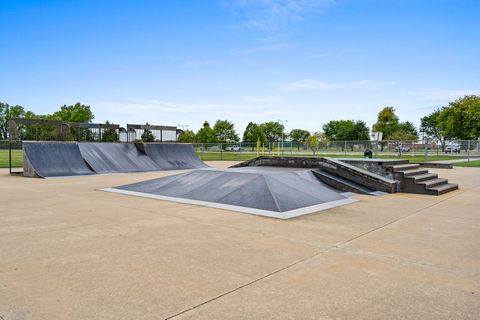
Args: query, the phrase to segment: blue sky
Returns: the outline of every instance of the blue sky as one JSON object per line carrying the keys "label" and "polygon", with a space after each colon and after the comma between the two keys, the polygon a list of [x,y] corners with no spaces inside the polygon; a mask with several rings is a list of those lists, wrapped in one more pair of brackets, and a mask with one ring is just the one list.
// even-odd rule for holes
{"label": "blue sky", "polygon": [[28,1],[0,0],[0,101],[21,105],[39,114],[55,112],[60,105],[81,102],[92,106],[98,123],[108,120],[118,123],[188,124],[191,129],[197,130],[205,120],[231,119],[240,133],[249,121],[260,122],[288,119],[287,130],[299,127],[318,132],[324,123],[333,119],[362,119],[372,126],[379,110],[386,105],[395,107],[400,118],[418,123],[421,116],[465,94],[480,94],[480,1],[456,0],[256,0],[101,1]]}

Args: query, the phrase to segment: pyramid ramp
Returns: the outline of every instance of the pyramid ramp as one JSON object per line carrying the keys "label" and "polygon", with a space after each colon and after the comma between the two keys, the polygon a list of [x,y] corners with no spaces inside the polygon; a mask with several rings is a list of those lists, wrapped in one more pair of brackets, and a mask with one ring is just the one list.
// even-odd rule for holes
{"label": "pyramid ramp", "polygon": [[200,169],[185,173],[102,190],[106,191],[155,199],[192,204],[235,211],[283,219],[290,218],[323,210],[350,203],[355,201],[317,179],[310,170],[277,171],[273,170],[250,170],[241,168],[224,170],[214,169]]}

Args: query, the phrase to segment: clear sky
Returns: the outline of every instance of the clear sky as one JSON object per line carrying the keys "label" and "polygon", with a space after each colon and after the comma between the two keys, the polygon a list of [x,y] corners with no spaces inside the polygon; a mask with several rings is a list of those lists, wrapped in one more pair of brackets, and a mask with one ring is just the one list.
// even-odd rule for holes
{"label": "clear sky", "polygon": [[402,121],[410,120],[418,125],[420,117],[464,94],[480,94],[480,0],[470,0],[207,0],[109,1],[105,0],[63,1],[41,0],[36,1],[0,0],[0,101],[23,106],[39,114],[55,112],[60,105],[80,102],[91,105],[96,116],[95,122],[112,121],[116,123],[187,124],[196,131],[206,119],[212,124],[218,118],[232,120],[241,134],[248,121],[260,122],[288,119],[287,130],[300,127],[317,132],[326,121],[334,119],[362,119],[372,126],[379,110],[386,105],[394,106]]}

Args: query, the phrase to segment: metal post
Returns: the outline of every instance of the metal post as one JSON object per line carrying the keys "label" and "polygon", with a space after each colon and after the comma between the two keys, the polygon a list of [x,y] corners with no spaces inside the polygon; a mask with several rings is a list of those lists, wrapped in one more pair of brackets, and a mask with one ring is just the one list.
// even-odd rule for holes
{"label": "metal post", "polygon": [[277,120],[282,123],[282,146],[281,144],[282,152],[282,156],[284,152],[284,130],[285,128],[284,123],[289,121],[287,120],[279,120],[281,119]]}
{"label": "metal post", "polygon": [[9,141],[9,174],[12,174],[12,144],[11,137],[8,138],[10,138]]}
{"label": "metal post", "polygon": [[468,160],[468,166],[470,166],[470,140],[468,140],[468,158],[467,156]]}
{"label": "metal post", "polygon": [[427,139],[428,140],[424,135],[424,157],[425,163],[428,159]]}

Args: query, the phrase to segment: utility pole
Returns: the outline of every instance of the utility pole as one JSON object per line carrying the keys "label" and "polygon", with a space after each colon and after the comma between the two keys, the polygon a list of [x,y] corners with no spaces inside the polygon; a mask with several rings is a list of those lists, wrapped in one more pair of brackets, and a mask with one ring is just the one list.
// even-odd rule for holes
{"label": "utility pole", "polygon": [[284,153],[284,130],[285,128],[284,123],[288,122],[288,120],[279,120],[281,119],[277,120],[282,123],[282,128],[283,126],[282,133],[282,146],[281,144],[282,152],[282,156]]}

